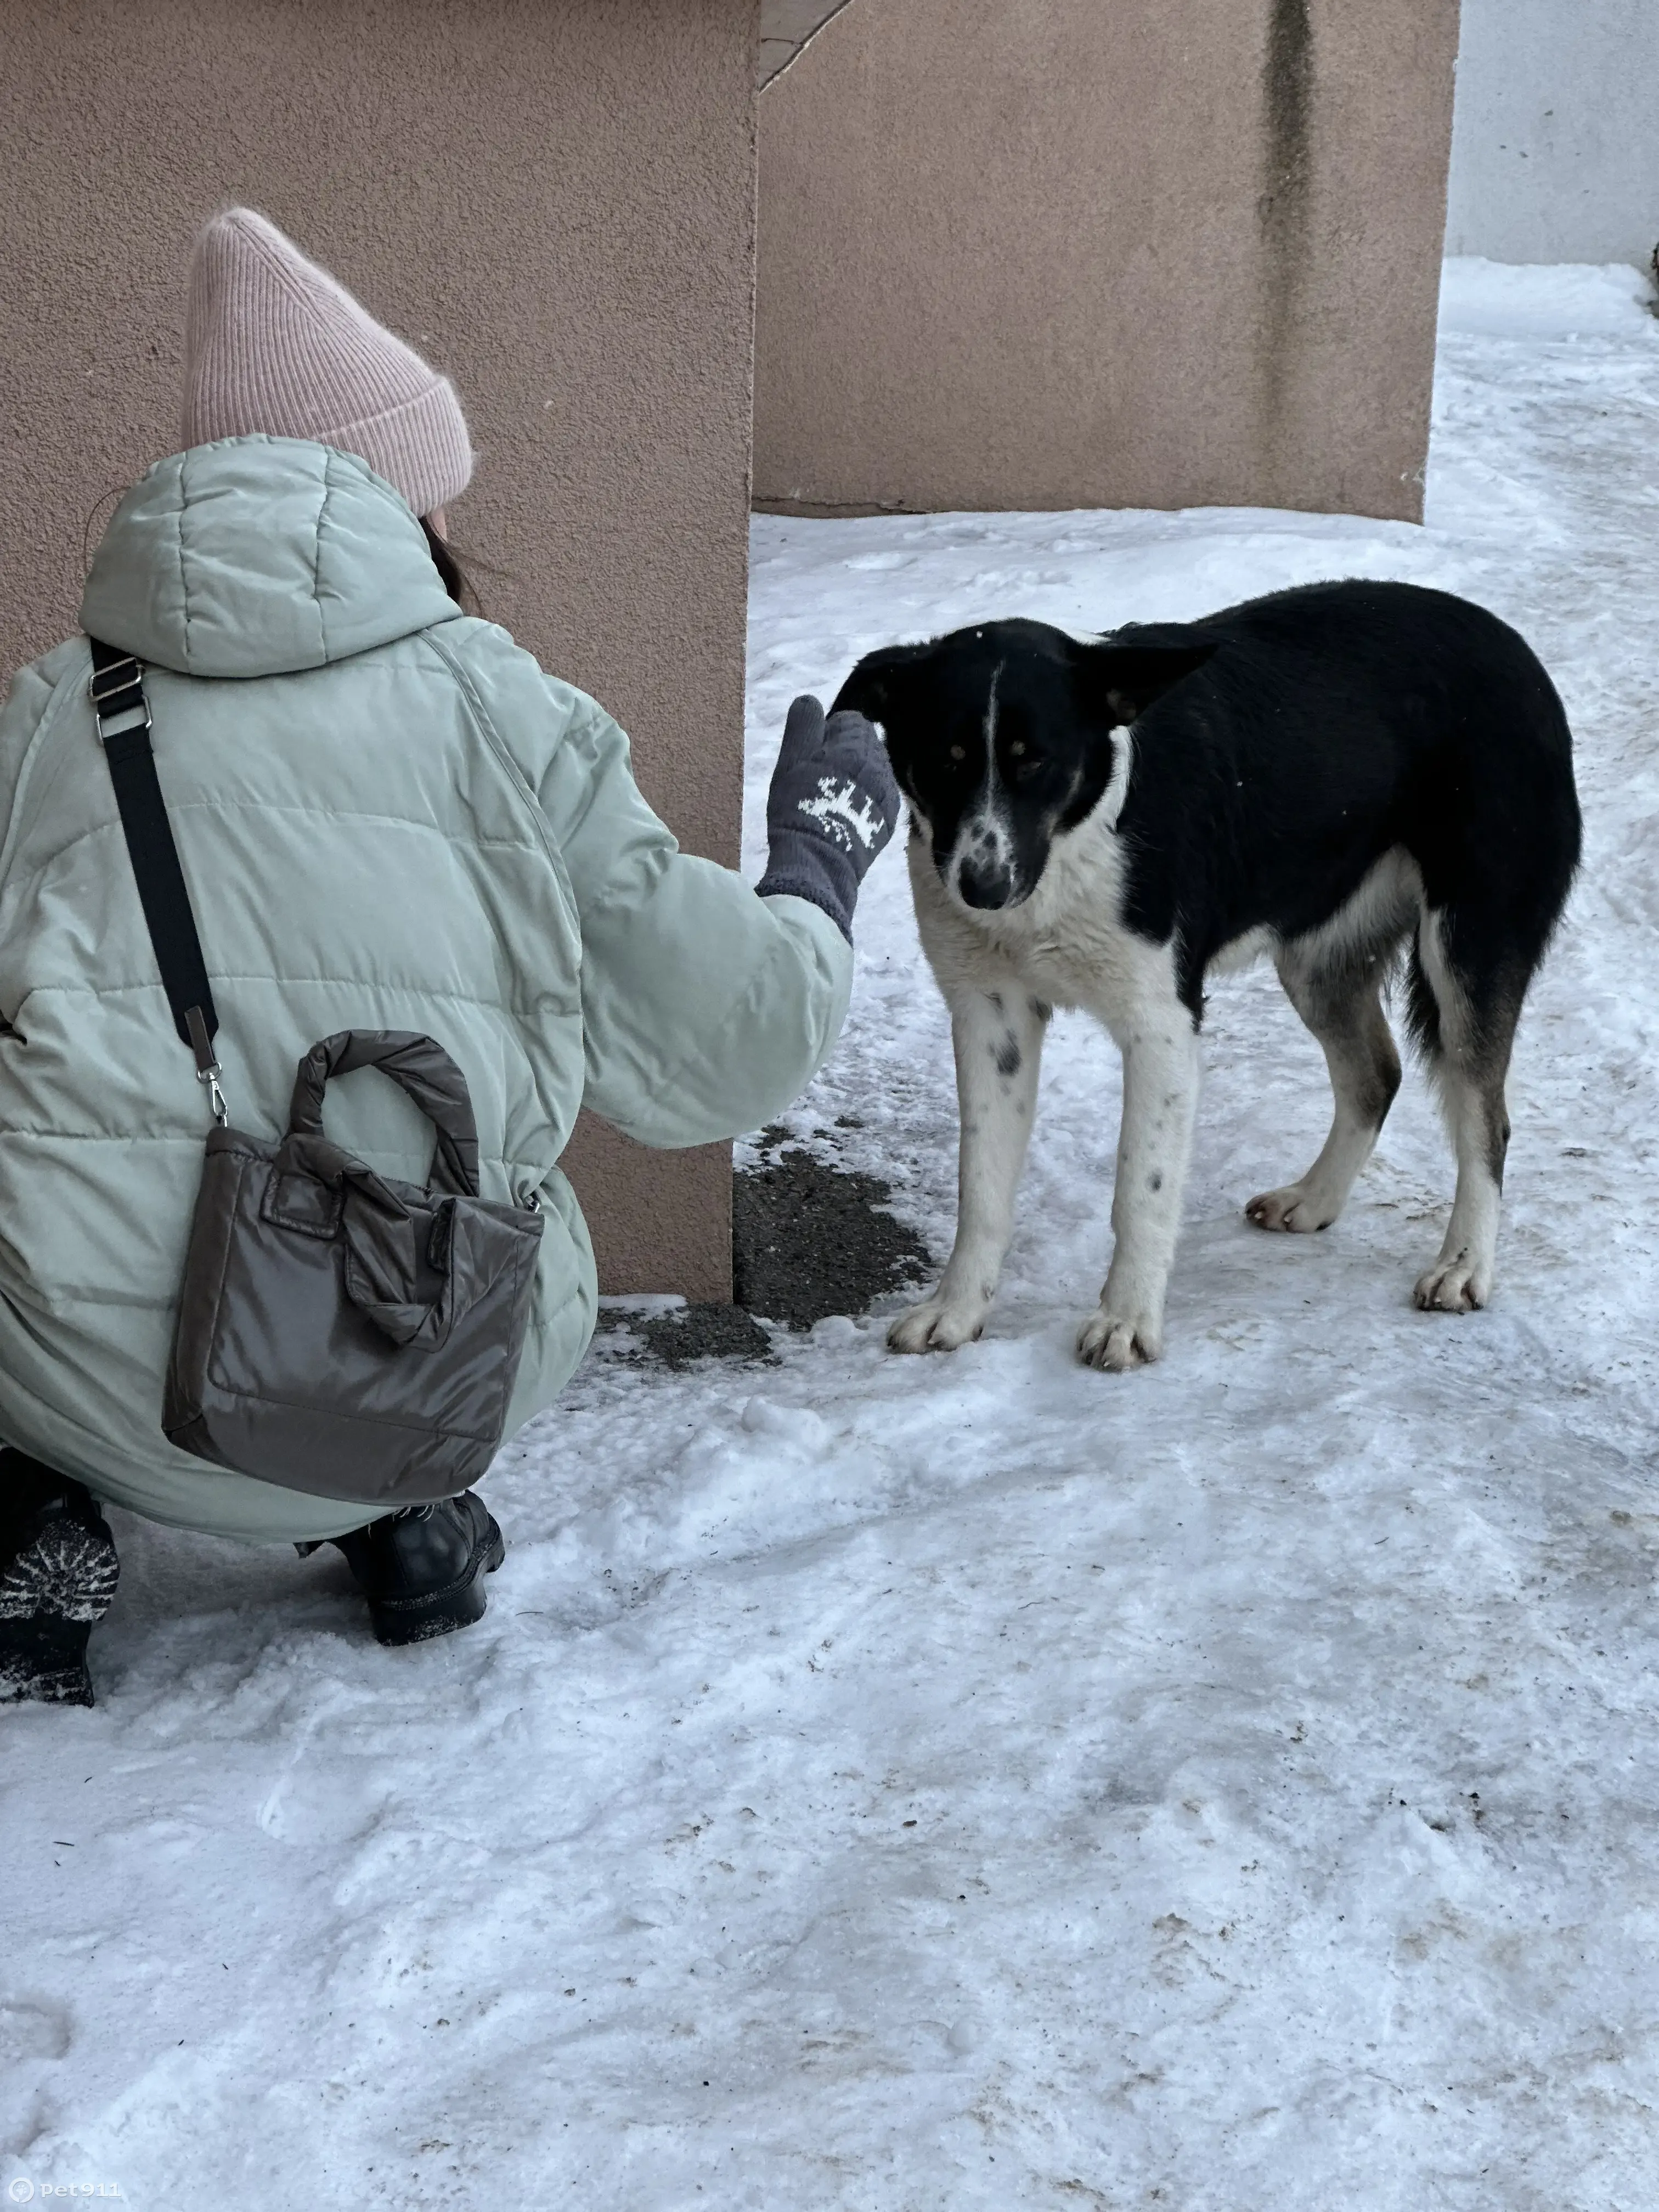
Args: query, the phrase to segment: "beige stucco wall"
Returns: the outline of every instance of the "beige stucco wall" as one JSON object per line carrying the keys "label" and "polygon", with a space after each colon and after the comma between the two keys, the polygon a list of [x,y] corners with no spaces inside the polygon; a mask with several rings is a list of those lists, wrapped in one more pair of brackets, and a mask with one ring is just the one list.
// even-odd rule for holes
{"label": "beige stucco wall", "polygon": [[[0,221],[0,678],[73,628],[86,544],[116,491],[176,445],[185,257],[198,221],[233,199],[260,207],[455,378],[479,455],[476,483],[450,518],[490,612],[555,670],[598,695],[632,732],[641,784],[690,848],[735,863],[740,814],[752,289],[753,122],[757,0],[0,0],[0,142],[6,167]],[[570,1154],[611,1287],[729,1296],[729,1154],[652,1155],[585,1126]]]}
{"label": "beige stucco wall", "polygon": [[1457,0],[854,0],[763,94],[755,471],[757,502],[806,511],[1260,503],[1415,518],[1420,514],[1457,28]]}
{"label": "beige stucco wall", "polygon": [[849,0],[761,0],[760,33],[757,58],[757,82],[763,88],[792,63],[835,14],[849,3]]}

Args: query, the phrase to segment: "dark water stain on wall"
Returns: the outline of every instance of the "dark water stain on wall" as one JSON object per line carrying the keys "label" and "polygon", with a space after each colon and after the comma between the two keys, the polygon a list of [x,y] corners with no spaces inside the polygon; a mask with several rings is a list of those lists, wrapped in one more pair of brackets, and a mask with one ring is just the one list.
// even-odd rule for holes
{"label": "dark water stain on wall", "polygon": [[1262,68],[1262,187],[1256,204],[1263,246],[1261,380],[1262,429],[1270,451],[1277,442],[1289,396],[1285,386],[1293,355],[1300,293],[1307,273],[1310,243],[1313,172],[1311,138],[1316,62],[1309,0],[1269,0],[1270,14]]}

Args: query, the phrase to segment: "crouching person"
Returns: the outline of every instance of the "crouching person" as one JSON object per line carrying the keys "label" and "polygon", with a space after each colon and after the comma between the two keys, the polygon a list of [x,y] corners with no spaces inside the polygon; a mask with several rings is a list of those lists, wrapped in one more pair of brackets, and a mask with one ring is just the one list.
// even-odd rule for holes
{"label": "crouching person", "polygon": [[[694,1146],[759,1125],[799,1093],[836,1042],[851,988],[850,921],[862,873],[890,834],[898,799],[872,726],[795,702],[772,789],[770,865],[759,886],[678,849],[633,783],[625,736],[598,704],[543,671],[500,629],[464,615],[442,515],[471,472],[467,431],[453,390],[262,217],[238,209],[207,226],[191,269],[184,451],[160,463],[123,499],[91,567],[78,635],[15,678],[0,724],[0,1698],[91,1702],[87,1639],[114,1594],[118,1562],[102,1501],[172,1525],[249,1540],[340,1547],[383,1642],[415,1642],[477,1619],[503,1537],[479,1496],[359,1485],[337,1442],[276,1480],[165,1420],[187,1261],[196,1279],[210,1097],[235,1120],[213,1142],[252,1158],[285,1143],[368,1224],[337,1274],[405,1268],[407,1285],[350,1292],[398,1342],[428,1325],[420,1286],[443,1261],[410,1206],[444,1172],[480,1213],[532,1224],[500,1425],[507,1436],[555,1400],[591,1337],[597,1285],[587,1231],[558,1162],[582,1103],[647,1146]],[[339,1224],[306,1188],[285,1225],[331,1235]],[[176,975],[198,942],[205,1024]],[[315,1112],[304,1130],[299,1109],[309,1054]],[[167,834],[178,855],[171,920],[165,884]]]}

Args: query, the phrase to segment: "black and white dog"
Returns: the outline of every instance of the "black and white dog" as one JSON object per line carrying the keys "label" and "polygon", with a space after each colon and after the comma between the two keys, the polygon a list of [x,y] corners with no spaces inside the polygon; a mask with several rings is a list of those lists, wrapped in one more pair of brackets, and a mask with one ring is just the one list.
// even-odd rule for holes
{"label": "black and white dog", "polygon": [[1247,1216],[1261,1228],[1312,1232],[1337,1218],[1401,1081],[1382,995],[1400,953],[1406,954],[1406,1020],[1436,1082],[1457,1154],[1456,1194],[1441,1254],[1415,1286],[1419,1308],[1466,1312],[1490,1297],[1506,1145],[1505,1074],[1524,994],[1561,913],[1580,854],[1580,825],[1566,718],[1549,678],[1522,638],[1487,611],[1449,595],[1397,583],[1346,580],[1282,592],[1186,625],[1135,626],[1087,641],[1028,620],[995,623],[865,658],[836,700],[879,723],[912,811],[908,860],[921,941],[951,1012],[961,1121],[957,1237],[939,1289],[890,1329],[896,1350],[954,1349],[981,1331],[1012,1231],[1013,1203],[1033,1117],[1043,1030],[1054,1005],[1085,1007],[1103,1023],[1123,1053],[1123,1107],[1112,1211],[1115,1250],[1100,1303],[1077,1339],[1083,1361],[1120,1371],[1158,1357],[1198,1089],[1205,979],[1266,954],[1328,1061],[1335,1118],[1322,1152],[1299,1181],[1250,1200]]}

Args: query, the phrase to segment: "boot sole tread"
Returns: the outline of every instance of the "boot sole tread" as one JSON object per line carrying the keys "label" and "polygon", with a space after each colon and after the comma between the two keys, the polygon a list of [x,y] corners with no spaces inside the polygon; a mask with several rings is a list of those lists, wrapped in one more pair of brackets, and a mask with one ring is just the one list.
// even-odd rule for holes
{"label": "boot sole tread", "polygon": [[108,1610],[118,1583],[118,1561],[108,1534],[71,1519],[50,1521],[17,1555],[0,1577],[0,1703],[30,1701],[91,1705],[94,1698],[85,1653],[91,1630]]}

